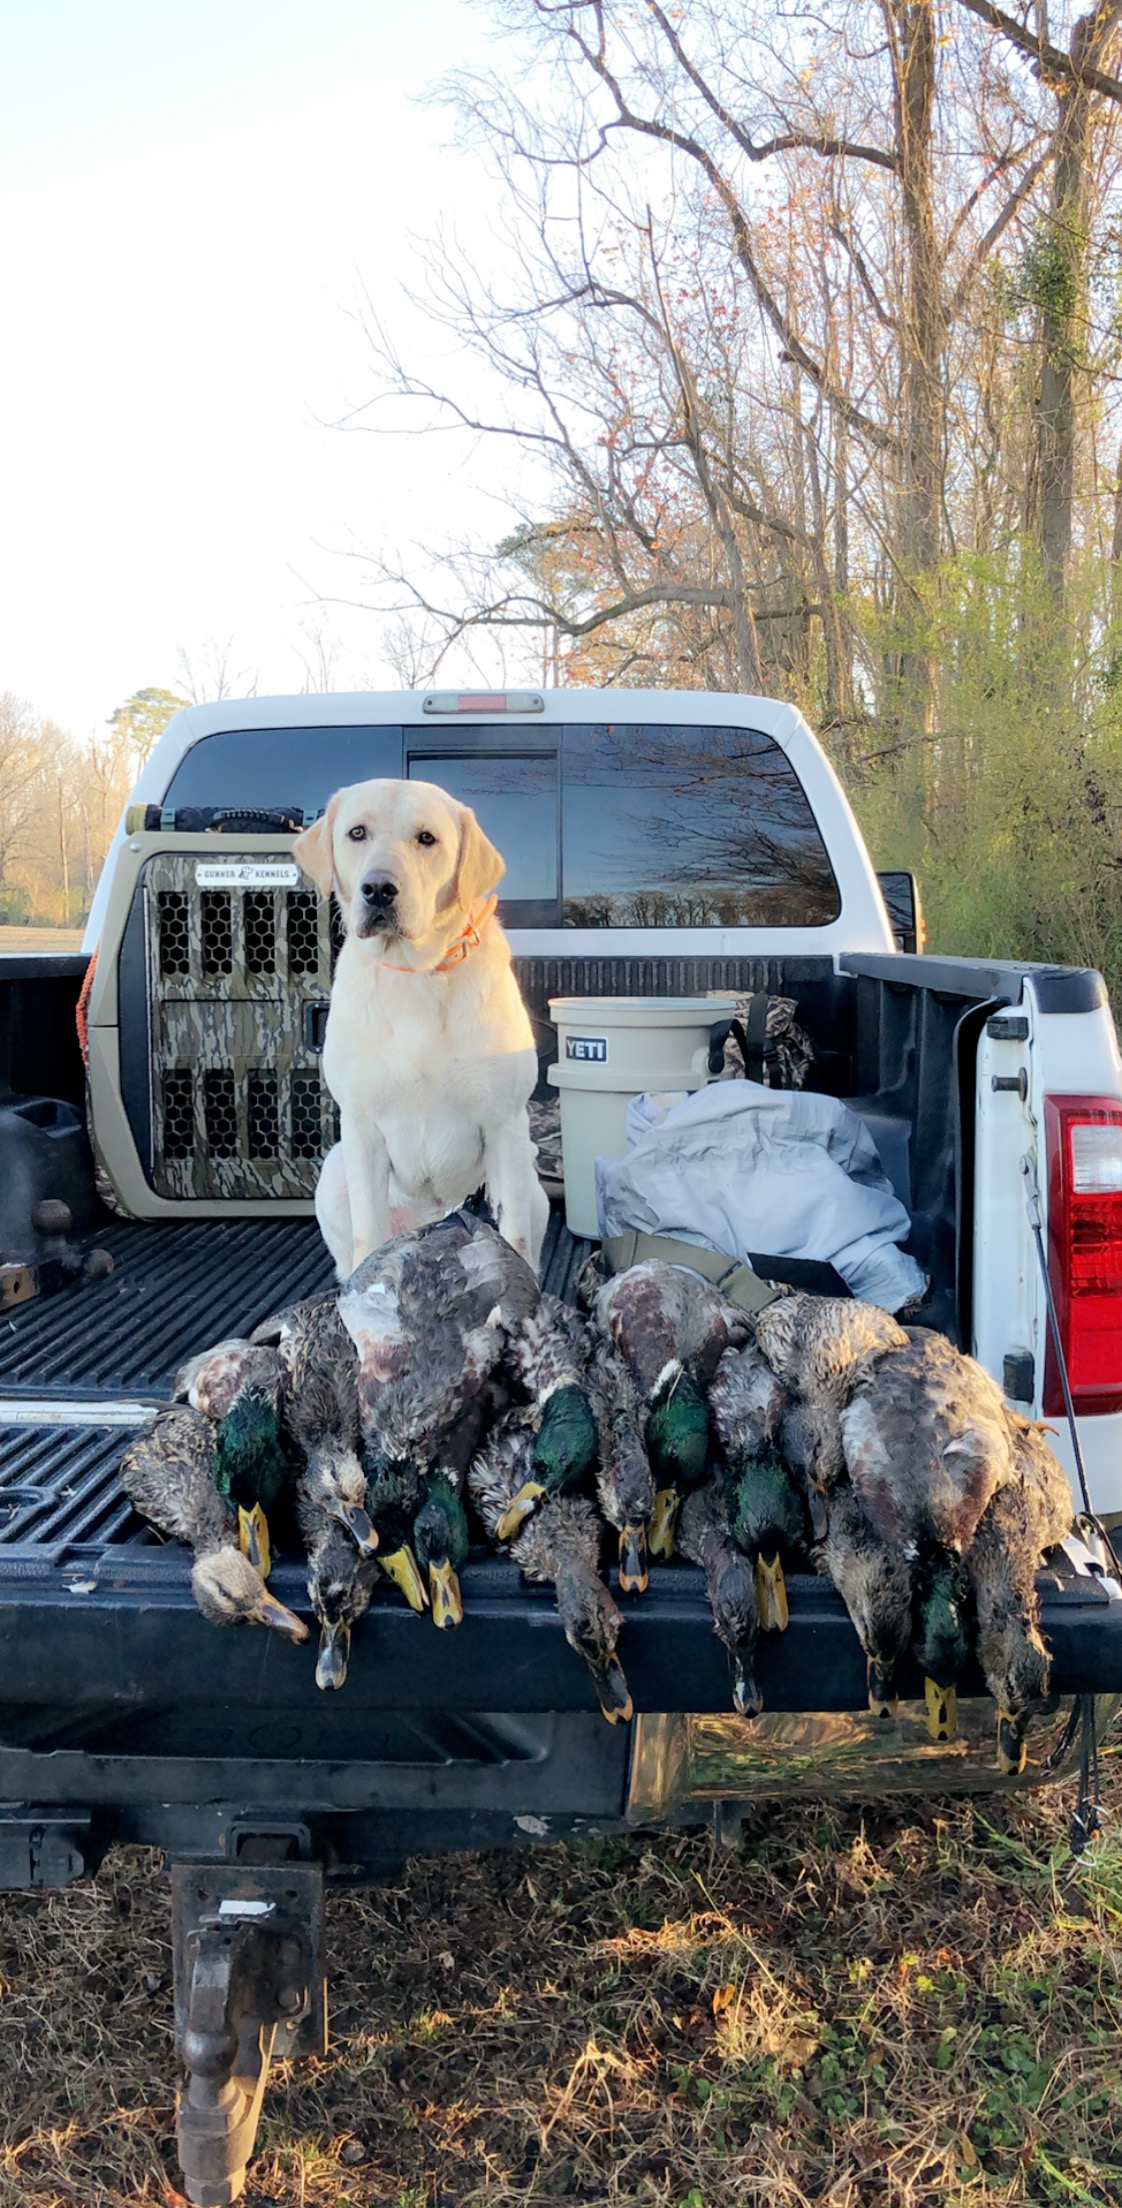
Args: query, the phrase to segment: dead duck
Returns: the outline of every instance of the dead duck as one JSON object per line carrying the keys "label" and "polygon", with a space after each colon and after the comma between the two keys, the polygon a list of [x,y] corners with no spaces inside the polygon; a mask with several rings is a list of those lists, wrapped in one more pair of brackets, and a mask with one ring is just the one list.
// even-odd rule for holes
{"label": "dead duck", "polygon": [[727,1649],[733,1668],[733,1706],[741,1716],[757,1716],[764,1705],[754,1674],[755,1650],[760,1624],[753,1567],[736,1542],[731,1529],[723,1482],[716,1472],[689,1492],[682,1503],[678,1532],[679,1550],[703,1570],[716,1634]]}
{"label": "dead duck", "polygon": [[356,1348],[341,1319],[335,1292],[301,1301],[272,1316],[254,1331],[252,1342],[272,1349],[278,1360],[281,1377],[280,1411],[283,1433],[303,1462],[296,1484],[296,1511],[306,1548],[311,1551],[328,1519],[339,1519],[359,1548],[370,1552],[378,1543],[366,1507],[366,1474],[357,1452],[360,1438]]}
{"label": "dead duck", "polygon": [[[952,1738],[955,1728],[955,1679],[969,1650],[968,1587],[963,1566],[979,1525],[997,1491],[1014,1477],[1013,1432],[1000,1390],[985,1371],[936,1332],[913,1328],[905,1345],[863,1373],[840,1415],[839,1427],[849,1485],[874,1536],[906,1564],[911,1588],[914,1647],[924,1675],[929,1730],[936,1739]],[[832,1492],[827,1552],[845,1575],[844,1534],[836,1525]]]}
{"label": "dead duck", "polygon": [[307,1638],[307,1625],[269,1593],[261,1575],[239,1547],[237,1520],[228,1496],[220,1489],[213,1424],[202,1414],[188,1406],[176,1406],[158,1414],[151,1427],[134,1438],[121,1460],[121,1485],[140,1515],[159,1532],[183,1543],[193,1551],[192,1590],[201,1613],[212,1623],[227,1624],[240,1621],[264,1624],[299,1642]]}
{"label": "dead duck", "polygon": [[320,1643],[315,1672],[317,1688],[341,1689],[347,1676],[352,1628],[369,1607],[378,1567],[371,1553],[358,1550],[345,1525],[336,1516],[324,1518],[308,1554],[308,1595],[320,1626]]}
{"label": "dead duck", "polygon": [[[357,1351],[357,1392],[370,1513],[377,1527],[384,1510],[405,1511],[416,1534],[416,1517],[427,1510],[421,1534],[438,1623],[456,1623],[461,1613],[455,1555],[466,1546],[466,1525],[460,1526],[462,1479],[491,1410],[487,1388],[511,1337],[538,1303],[538,1283],[526,1262],[484,1221],[461,1210],[434,1224],[397,1238],[369,1256],[338,1295],[339,1312]],[[447,1484],[429,1489],[438,1476]]]}
{"label": "dead duck", "polygon": [[281,1430],[282,1368],[275,1349],[237,1338],[224,1341],[186,1362],[173,1381],[172,1401],[184,1401],[213,1423],[219,1488],[236,1506],[239,1547],[266,1579],[273,1563],[269,1521],[292,1485],[294,1467],[283,1445]]}
{"label": "dead duck", "polygon": [[510,1553],[529,1579],[552,1586],[567,1642],[589,1667],[602,1711],[609,1723],[627,1722],[632,1714],[631,1696],[615,1651],[624,1620],[598,1572],[603,1525],[590,1499],[569,1493],[547,1493],[529,1517],[515,1521],[512,1536],[501,1532],[532,1461],[536,1436],[531,1415],[515,1409],[494,1429],[469,1469],[468,1484],[473,1501],[487,1532],[500,1541],[510,1541]]}
{"label": "dead duck", "polygon": [[724,1455],[726,1499],[732,1535],[753,1564],[761,1629],[785,1629],[789,1617],[783,1566],[806,1550],[809,1531],[804,1491],[783,1460],[777,1444],[788,1402],[786,1390],[754,1345],[725,1351],[709,1388],[710,1412]]}
{"label": "dead duck", "polygon": [[855,1299],[822,1297],[796,1292],[779,1298],[755,1315],[756,1344],[773,1372],[784,1383],[795,1404],[805,1406],[812,1418],[801,1423],[801,1445],[814,1470],[807,1469],[812,1482],[824,1495],[845,1468],[838,1419],[858,1382],[886,1353],[908,1347],[909,1334],[881,1307]]}
{"label": "dead duck", "polygon": [[463,1607],[458,1575],[467,1559],[469,1548],[468,1523],[459,1481],[445,1470],[431,1475],[424,1483],[421,1501],[413,1521],[413,1546],[418,1565],[427,1578],[433,1622],[440,1630],[462,1623]]}
{"label": "dead duck", "polygon": [[598,1431],[598,1457],[595,1480],[599,1509],[618,1537],[618,1582],[624,1592],[644,1592],[649,1584],[648,1555],[649,1527],[655,1500],[655,1486],[644,1438],[644,1408],[637,1383],[626,1361],[603,1340],[594,1345],[588,1366],[587,1383]]}
{"label": "dead duck", "polygon": [[643,1401],[645,1444],[657,1486],[649,1533],[652,1551],[668,1556],[673,1553],[675,1524],[683,1495],[704,1477],[709,1454],[709,1415],[705,1392],[726,1349],[747,1339],[746,1321],[721,1294],[697,1273],[659,1260],[645,1260],[607,1281],[595,1296],[592,1325],[630,1368]]}
{"label": "dead duck", "polygon": [[813,1553],[816,1568],[829,1579],[842,1596],[866,1659],[868,1703],[874,1715],[888,1720],[895,1714],[897,1697],[896,1673],[911,1643],[913,1627],[913,1574],[907,1558],[880,1538],[845,1476],[832,1487],[828,1517],[824,1522],[822,1539]]}
{"label": "dead duck", "polygon": [[997,1490],[980,1520],[965,1562],[976,1606],[978,1654],[988,1688],[997,1706],[997,1761],[1002,1773],[1019,1774],[1025,1766],[1027,1725],[1033,1708],[1048,1692],[1050,1657],[1040,1632],[1036,1574],[1044,1553],[1067,1537],[1073,1518],[1073,1498],[1066,1474],[1048,1446],[1040,1429],[1006,1410],[1013,1441],[1014,1477]]}
{"label": "dead duck", "polygon": [[577,1487],[594,1463],[597,1452],[597,1427],[585,1383],[590,1345],[588,1331],[578,1313],[551,1295],[542,1294],[535,1309],[529,1313],[511,1339],[506,1363],[516,1383],[529,1399],[534,1441],[522,1485],[510,1499],[501,1524],[495,1529],[499,1540],[508,1541],[522,1521],[545,1496],[557,1496]]}

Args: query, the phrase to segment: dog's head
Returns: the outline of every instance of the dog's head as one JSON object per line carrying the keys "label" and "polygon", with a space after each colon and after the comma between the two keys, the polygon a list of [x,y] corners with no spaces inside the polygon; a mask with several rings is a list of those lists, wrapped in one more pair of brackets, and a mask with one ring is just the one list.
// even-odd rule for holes
{"label": "dog's head", "polygon": [[423,781],[379,779],[347,787],[333,794],[321,819],[294,840],[293,856],[325,897],[334,889],[349,932],[372,952],[421,968],[433,962],[464,928],[473,907],[499,882],[505,870],[503,860],[480,828],[471,809],[432,784]]}

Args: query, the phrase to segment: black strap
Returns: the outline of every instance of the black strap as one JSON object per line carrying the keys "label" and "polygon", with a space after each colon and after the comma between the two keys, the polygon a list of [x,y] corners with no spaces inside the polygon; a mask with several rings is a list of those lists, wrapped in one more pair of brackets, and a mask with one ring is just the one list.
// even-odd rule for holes
{"label": "black strap", "polygon": [[744,1063],[746,1078],[762,1085],[763,1077],[769,1006],[767,991],[758,991],[750,998],[746,1023],[736,1018],[732,1021],[730,1031],[737,1045]]}

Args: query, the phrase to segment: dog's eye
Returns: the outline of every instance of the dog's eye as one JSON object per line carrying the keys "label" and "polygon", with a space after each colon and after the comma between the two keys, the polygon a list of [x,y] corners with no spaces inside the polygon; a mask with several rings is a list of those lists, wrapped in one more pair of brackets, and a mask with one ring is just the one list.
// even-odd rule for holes
{"label": "dog's eye", "polygon": [[426,848],[435,846],[438,840],[432,832],[423,828],[417,835],[416,840],[419,845]]}
{"label": "dog's eye", "polygon": [[366,840],[367,834],[367,829],[362,823],[354,825],[347,831],[349,839],[358,842]]}

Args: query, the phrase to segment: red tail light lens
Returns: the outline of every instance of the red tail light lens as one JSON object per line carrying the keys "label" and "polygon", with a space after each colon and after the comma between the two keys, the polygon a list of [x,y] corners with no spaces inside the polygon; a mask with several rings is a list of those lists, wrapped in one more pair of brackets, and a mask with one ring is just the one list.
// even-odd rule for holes
{"label": "red tail light lens", "polygon": [[[1050,1275],[1075,1410],[1098,1414],[1122,1409],[1122,1103],[1114,1099],[1059,1095],[1045,1098],[1048,1175],[1048,1246]],[[1046,1415],[1063,1414],[1063,1395],[1051,1339],[1046,1356],[1043,1409]]]}

